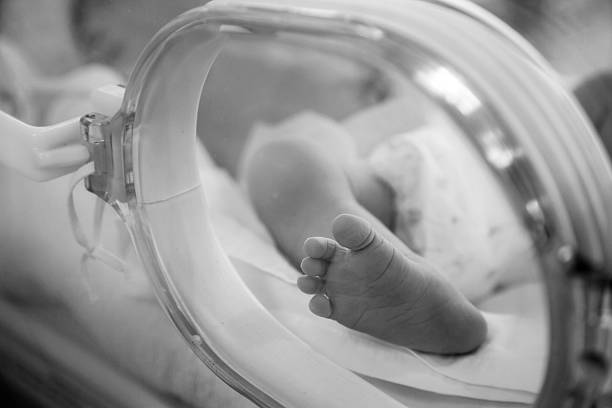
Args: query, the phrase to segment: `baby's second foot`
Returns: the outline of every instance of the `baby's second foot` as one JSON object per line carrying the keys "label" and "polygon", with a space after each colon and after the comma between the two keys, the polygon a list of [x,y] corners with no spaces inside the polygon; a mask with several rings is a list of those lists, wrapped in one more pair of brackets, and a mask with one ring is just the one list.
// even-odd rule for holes
{"label": "baby's second foot", "polygon": [[333,234],[336,241],[326,238],[315,237],[305,240],[304,249],[307,257],[303,259],[301,266],[305,276],[298,279],[298,287],[305,293],[314,295],[310,302],[310,310],[317,315],[333,319],[348,327],[400,345],[427,352],[444,353],[459,353],[471,351],[482,343],[486,335],[486,324],[479,311],[423,260],[418,258],[410,259],[375,232],[368,222],[356,216],[344,214],[334,219]]}

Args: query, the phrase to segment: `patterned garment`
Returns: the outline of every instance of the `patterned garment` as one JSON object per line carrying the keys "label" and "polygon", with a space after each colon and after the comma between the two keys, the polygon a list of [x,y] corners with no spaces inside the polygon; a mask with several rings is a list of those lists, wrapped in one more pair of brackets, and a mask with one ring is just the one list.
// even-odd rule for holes
{"label": "patterned garment", "polygon": [[502,287],[519,282],[537,279],[538,270],[529,236],[514,213],[497,181],[473,148],[453,132],[446,132],[441,127],[427,127],[413,132],[396,135],[377,146],[369,157],[369,162],[377,175],[391,187],[395,195],[395,218],[394,233],[412,249],[430,261],[471,301],[482,300]]}

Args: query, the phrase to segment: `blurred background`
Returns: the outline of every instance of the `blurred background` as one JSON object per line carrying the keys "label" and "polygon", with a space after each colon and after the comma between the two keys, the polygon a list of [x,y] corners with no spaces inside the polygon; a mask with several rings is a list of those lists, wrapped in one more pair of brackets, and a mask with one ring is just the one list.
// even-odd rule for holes
{"label": "blurred background", "polygon": [[[2,0],[0,4],[0,38],[4,43],[0,50],[5,55],[0,63],[12,65],[17,82],[29,80],[25,76],[58,77],[88,64],[96,63],[111,67],[125,82],[140,52],[148,41],[168,20],[182,12],[207,2],[202,0],[175,0],[170,2],[162,0]],[[501,18],[525,36],[571,84],[596,72],[612,68],[612,3],[608,0],[474,0],[479,4]],[[8,105],[18,103],[5,96],[11,93],[5,89],[0,92],[0,102]],[[15,79],[8,80],[6,75],[0,81],[0,88],[10,88]],[[95,80],[96,71],[81,76],[82,81]],[[45,121],[38,113],[31,113],[34,121]],[[44,105],[46,100],[38,98],[38,103]],[[100,76],[105,76],[104,72],[96,72]],[[15,110],[10,106],[4,110]]]}
{"label": "blurred background", "polygon": [[[160,0],[52,0],[48,1],[32,0],[2,0],[0,8],[0,33],[15,43],[39,71],[47,75],[58,75],[86,63],[97,62],[112,65],[127,75],[141,50],[154,33],[172,17],[193,7],[207,3],[202,0],[175,0],[171,2]],[[608,0],[474,0],[479,4],[497,15],[527,37],[563,74],[575,75],[610,67],[612,63],[612,3]]]}

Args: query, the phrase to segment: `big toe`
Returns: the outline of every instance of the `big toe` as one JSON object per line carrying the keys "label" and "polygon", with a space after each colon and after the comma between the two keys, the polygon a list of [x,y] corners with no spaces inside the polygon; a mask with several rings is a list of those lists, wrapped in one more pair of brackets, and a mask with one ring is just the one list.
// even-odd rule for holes
{"label": "big toe", "polygon": [[333,222],[332,230],[334,237],[339,244],[354,251],[358,251],[366,248],[369,246],[376,240],[377,236],[373,228],[369,222],[360,217],[349,214],[342,214],[337,216]]}

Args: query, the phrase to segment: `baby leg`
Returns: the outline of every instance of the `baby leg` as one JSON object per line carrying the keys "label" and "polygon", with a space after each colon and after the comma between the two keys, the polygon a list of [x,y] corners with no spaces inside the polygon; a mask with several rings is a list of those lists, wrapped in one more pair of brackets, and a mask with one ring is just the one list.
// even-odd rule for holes
{"label": "baby leg", "polygon": [[[331,236],[331,227],[334,217],[342,213],[349,213],[359,215],[373,224],[386,229],[377,219],[356,200],[352,184],[349,180],[346,169],[318,142],[313,142],[303,139],[286,139],[269,141],[261,146],[251,157],[246,167],[245,178],[248,193],[258,215],[270,231],[282,252],[297,266],[304,256],[303,247],[304,240],[312,236]],[[368,183],[369,177],[359,177],[359,186]],[[373,189],[373,195],[381,189]],[[361,171],[356,167],[354,173]]]}
{"label": "baby leg", "polygon": [[[304,256],[308,256],[303,265],[304,272],[310,276],[300,280],[299,287],[307,293],[316,294],[310,306],[314,313],[332,318],[347,326],[398,344],[424,351],[440,353],[458,353],[472,350],[482,343],[486,334],[486,324],[478,311],[433,268],[409,249],[375,217],[356,200],[345,170],[318,146],[307,141],[278,140],[264,145],[253,155],[246,173],[248,191],[255,208],[263,222],[267,225],[281,250],[297,265]],[[325,305],[326,297],[319,292],[324,288],[332,303]],[[334,236],[337,240],[315,238]],[[330,249],[329,253],[319,249],[323,246]],[[342,216],[336,219],[339,214],[351,214],[354,216]]]}

